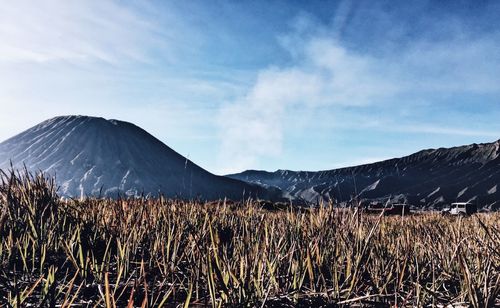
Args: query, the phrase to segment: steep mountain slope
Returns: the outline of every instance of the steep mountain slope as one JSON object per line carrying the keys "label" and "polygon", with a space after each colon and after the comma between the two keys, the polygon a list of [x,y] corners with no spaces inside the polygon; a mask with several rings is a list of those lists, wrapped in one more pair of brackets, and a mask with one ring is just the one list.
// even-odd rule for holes
{"label": "steep mountain slope", "polygon": [[239,174],[228,175],[229,177],[267,186],[275,186],[285,191],[293,197],[302,198],[311,202],[317,202],[321,199],[328,200],[347,201],[356,195],[363,199],[376,199],[385,198],[390,196],[405,200],[419,207],[439,207],[444,204],[459,201],[473,201],[483,207],[500,208],[500,140],[490,143],[469,145],[451,148],[444,148],[424,150],[408,156],[375,163],[346,168],[315,172],[279,170],[275,172],[270,172],[249,170]]}
{"label": "steep mountain slope", "polygon": [[271,194],[264,188],[236,180],[211,174],[177,153],[142,129],[130,123],[100,118],[80,116],[64,116],[47,120],[5,141],[0,144],[0,168],[6,171],[10,166],[10,161],[18,168],[25,164],[30,171],[42,170],[50,174],[55,174],[60,193],[66,196],[79,197],[89,195],[104,195],[114,197],[119,193],[129,195],[162,193],[169,197],[215,199],[226,197],[239,200],[244,196],[268,198],[275,195],[276,191]]}

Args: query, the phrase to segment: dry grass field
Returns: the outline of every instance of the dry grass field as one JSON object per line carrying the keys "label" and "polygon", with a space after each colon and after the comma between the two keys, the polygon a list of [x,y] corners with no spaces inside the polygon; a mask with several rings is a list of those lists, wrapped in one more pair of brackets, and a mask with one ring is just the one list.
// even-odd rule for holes
{"label": "dry grass field", "polygon": [[331,205],[311,210],[288,209],[269,211],[250,201],[243,204],[186,202],[162,199],[61,201],[55,192],[54,182],[40,175],[34,176],[24,173],[15,175],[3,173],[0,185],[0,306],[120,307],[221,306],[435,306],[452,304],[476,307],[500,305],[500,213],[480,214],[469,217],[444,217],[434,213],[395,217],[384,217],[337,209]]}

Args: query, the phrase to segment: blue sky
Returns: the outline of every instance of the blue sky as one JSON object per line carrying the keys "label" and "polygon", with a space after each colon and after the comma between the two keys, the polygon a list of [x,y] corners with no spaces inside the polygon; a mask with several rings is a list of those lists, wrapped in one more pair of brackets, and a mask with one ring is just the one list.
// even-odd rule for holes
{"label": "blue sky", "polygon": [[0,8],[0,140],[5,139],[39,122],[57,115],[80,114],[125,120],[139,125],[177,151],[212,172],[222,174],[250,169],[324,170],[406,155],[425,148],[495,141],[500,135],[500,1],[166,1],[42,1],[16,1]]}

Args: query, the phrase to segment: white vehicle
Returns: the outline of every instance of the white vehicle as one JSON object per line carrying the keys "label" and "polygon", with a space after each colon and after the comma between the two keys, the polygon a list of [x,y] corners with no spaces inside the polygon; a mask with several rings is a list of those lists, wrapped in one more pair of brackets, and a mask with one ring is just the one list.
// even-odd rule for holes
{"label": "white vehicle", "polygon": [[469,202],[457,202],[451,204],[450,208],[447,208],[443,209],[443,214],[458,215],[471,215],[477,212],[477,207],[476,205]]}

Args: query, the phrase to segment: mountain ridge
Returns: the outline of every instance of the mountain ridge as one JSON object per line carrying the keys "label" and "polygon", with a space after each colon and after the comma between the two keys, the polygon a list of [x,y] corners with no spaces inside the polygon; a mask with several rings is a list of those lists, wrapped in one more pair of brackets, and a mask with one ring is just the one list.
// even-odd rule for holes
{"label": "mountain ridge", "polygon": [[354,198],[369,200],[378,200],[390,198],[403,202],[408,202],[422,208],[435,208],[454,201],[473,201],[484,207],[493,209],[500,208],[498,184],[500,180],[500,139],[492,142],[466,145],[447,148],[427,149],[399,158],[393,158],[373,163],[320,171],[296,171],[281,169],[272,172],[261,170],[247,170],[241,173],[220,176],[212,174],[178,153],[137,125],[120,120],[83,116],[58,116],[42,122],[0,143],[0,169],[9,169],[11,160],[17,169],[25,165],[31,171],[42,171],[55,176],[62,195],[76,197],[103,195],[110,196],[121,194],[136,196],[142,193],[153,195],[160,192],[168,197],[218,199],[224,198],[239,199],[249,197],[269,199],[276,201],[287,199],[315,203],[322,201],[348,202]]}
{"label": "mountain ridge", "polygon": [[169,197],[217,199],[224,198],[240,199],[244,197],[269,197],[279,193],[269,191],[258,186],[233,179],[212,174],[190,161],[138,126],[128,122],[113,119],[109,120],[100,117],[78,116],[71,115],[55,117],[42,122],[0,143],[0,169],[9,169],[11,160],[16,169],[25,165],[31,171],[41,171],[55,176],[61,195],[73,197],[94,196],[101,194],[108,196],[114,196],[119,194],[132,195],[161,193]]}
{"label": "mountain ridge", "polygon": [[348,201],[356,196],[363,199],[374,200],[392,197],[403,202],[409,202],[422,207],[440,207],[445,204],[456,201],[476,201],[485,207],[498,208],[500,196],[498,194],[497,185],[500,180],[500,139],[489,143],[482,143],[459,146],[448,148],[426,149],[403,157],[389,159],[373,163],[320,171],[305,171],[277,170],[273,172],[258,170],[250,170],[226,176],[270,187],[277,187],[284,191],[291,197],[304,199],[310,202],[328,201],[332,199],[336,201]]}

